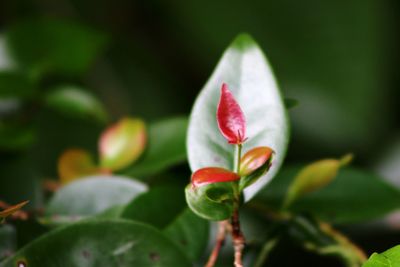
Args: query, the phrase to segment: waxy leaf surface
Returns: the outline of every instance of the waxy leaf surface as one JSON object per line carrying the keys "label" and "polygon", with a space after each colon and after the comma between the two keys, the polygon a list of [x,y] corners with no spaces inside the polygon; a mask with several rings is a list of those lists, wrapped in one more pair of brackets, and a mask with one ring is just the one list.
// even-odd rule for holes
{"label": "waxy leaf surface", "polygon": [[285,106],[269,64],[260,48],[249,35],[239,35],[225,52],[212,75],[196,100],[190,116],[187,141],[188,158],[192,171],[211,166],[216,166],[232,170],[234,158],[234,147],[227,142],[219,131],[215,116],[220,96],[220,88],[223,83],[228,84],[232,93],[237,101],[246,117],[246,136],[248,140],[244,143],[243,152],[257,146],[267,146],[273,149],[276,153],[270,170],[253,184],[244,190],[246,200],[251,198],[274,177],[283,162],[288,142],[289,130]]}
{"label": "waxy leaf surface", "polygon": [[59,220],[66,222],[75,220],[100,213],[114,206],[126,204],[135,197],[147,190],[147,186],[141,182],[131,179],[114,176],[104,176],[93,176],[77,180],[68,184],[57,191],[50,201],[46,209],[46,214],[49,221],[55,223]]}
{"label": "waxy leaf surface", "polygon": [[248,175],[250,174],[268,162],[271,158],[273,154],[273,150],[268,147],[257,147],[248,151],[241,159],[240,169],[239,174],[242,176]]}
{"label": "waxy leaf surface", "polygon": [[26,267],[109,267],[134,266],[179,266],[181,267],[192,266],[185,255],[174,243],[164,236],[162,232],[150,226],[140,223],[123,220],[103,220],[95,221],[94,220],[74,224],[54,230],[29,244],[16,253],[16,254],[1,265],[3,267],[21,267],[16,264],[20,261],[26,263]]}
{"label": "waxy leaf surface", "polygon": [[192,175],[191,182],[194,187],[205,185],[213,183],[226,182],[236,181],[240,179],[239,175],[231,171],[222,168],[214,167],[209,167],[198,170]]}

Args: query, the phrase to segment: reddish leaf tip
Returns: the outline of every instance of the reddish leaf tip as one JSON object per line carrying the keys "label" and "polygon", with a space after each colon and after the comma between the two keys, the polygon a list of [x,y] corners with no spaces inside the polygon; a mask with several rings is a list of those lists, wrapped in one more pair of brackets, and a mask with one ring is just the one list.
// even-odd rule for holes
{"label": "reddish leaf tip", "polygon": [[245,176],[250,174],[267,163],[271,160],[271,158],[275,152],[269,147],[265,146],[260,146],[262,147],[256,147],[248,151],[241,159],[241,165],[240,172],[239,170],[240,175]]}
{"label": "reddish leaf tip", "polygon": [[221,89],[221,95],[219,103],[217,109],[217,120],[219,129],[222,135],[227,139],[228,143],[233,144],[242,144],[247,138],[245,137],[246,131],[246,123],[245,118],[243,112],[234,97],[232,93],[230,92],[226,83],[223,83]]}
{"label": "reddish leaf tip", "polygon": [[201,186],[213,183],[222,182],[227,182],[236,181],[240,179],[240,176],[236,173],[223,168],[215,167],[206,167],[208,168],[203,168],[198,170],[192,174],[191,181],[193,189],[194,188],[198,186]]}

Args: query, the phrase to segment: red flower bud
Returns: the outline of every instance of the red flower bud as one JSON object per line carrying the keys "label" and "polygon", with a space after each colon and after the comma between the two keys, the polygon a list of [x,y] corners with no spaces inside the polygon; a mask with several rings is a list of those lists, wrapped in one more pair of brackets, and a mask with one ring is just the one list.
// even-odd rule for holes
{"label": "red flower bud", "polygon": [[218,126],[222,135],[227,139],[230,144],[242,144],[246,140],[245,136],[246,126],[245,118],[243,113],[239,105],[234,98],[232,94],[228,89],[228,85],[224,83],[221,88],[221,95],[217,110],[217,118]]}
{"label": "red flower bud", "polygon": [[268,147],[257,147],[248,151],[241,159],[240,169],[239,174],[242,176],[246,176],[252,173],[267,163],[269,164],[269,162],[271,158],[273,153],[274,153],[272,149]]}
{"label": "red flower bud", "polygon": [[209,184],[214,183],[223,182],[227,182],[236,181],[240,179],[240,176],[234,172],[227,170],[223,168],[215,167],[206,167],[208,168],[203,168],[198,170],[192,174],[191,181],[193,187],[195,187]]}

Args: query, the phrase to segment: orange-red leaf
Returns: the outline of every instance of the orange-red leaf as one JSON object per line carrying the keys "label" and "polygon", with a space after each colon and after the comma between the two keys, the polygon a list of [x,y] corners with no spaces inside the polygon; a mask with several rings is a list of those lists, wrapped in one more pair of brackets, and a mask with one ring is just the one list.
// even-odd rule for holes
{"label": "orange-red leaf", "polygon": [[241,158],[240,170],[239,172],[241,176],[246,176],[250,174],[267,163],[271,158],[274,152],[271,148],[264,146],[266,147],[257,147],[250,150]]}
{"label": "orange-red leaf", "polygon": [[246,139],[245,135],[246,133],[246,123],[244,115],[239,105],[232,94],[228,89],[228,85],[224,83],[221,88],[221,95],[217,110],[217,118],[218,126],[222,135],[227,139],[229,143],[234,144],[239,144],[243,143]]}
{"label": "orange-red leaf", "polygon": [[191,181],[192,185],[195,187],[209,184],[213,183],[226,182],[236,181],[240,179],[240,176],[234,172],[227,170],[223,168],[215,167],[206,167],[208,168],[203,168],[198,170],[192,174]]}
{"label": "orange-red leaf", "polygon": [[100,171],[95,164],[92,157],[87,151],[80,149],[69,149],[64,152],[60,157],[58,161],[58,172],[60,180],[62,184],[66,184],[78,178],[98,173]]}

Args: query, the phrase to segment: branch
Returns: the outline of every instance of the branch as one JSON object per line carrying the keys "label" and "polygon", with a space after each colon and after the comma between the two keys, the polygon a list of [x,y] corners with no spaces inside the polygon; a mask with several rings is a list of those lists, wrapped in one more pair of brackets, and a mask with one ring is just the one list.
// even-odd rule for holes
{"label": "branch", "polygon": [[242,259],[242,255],[245,244],[245,239],[243,234],[241,231],[239,217],[238,209],[236,208],[231,219],[232,232],[231,230],[233,244],[234,248],[234,266],[237,267],[243,267]]}
{"label": "branch", "polygon": [[214,266],[216,262],[221,248],[224,244],[226,235],[227,227],[227,221],[222,221],[218,223],[218,232],[217,234],[216,243],[211,254],[210,255],[205,267],[212,267]]}

